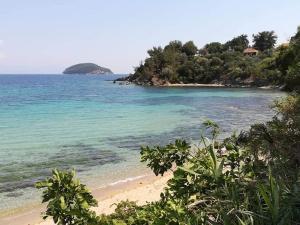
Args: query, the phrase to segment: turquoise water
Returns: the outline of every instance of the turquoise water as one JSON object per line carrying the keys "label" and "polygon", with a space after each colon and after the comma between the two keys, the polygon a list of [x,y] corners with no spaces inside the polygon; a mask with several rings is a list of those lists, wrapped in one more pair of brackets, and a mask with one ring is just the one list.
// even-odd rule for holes
{"label": "turquoise water", "polygon": [[118,75],[97,76],[63,75],[0,75],[0,211],[24,206],[30,203],[39,201],[39,195],[33,187],[35,182],[48,176],[52,168],[76,168],[81,179],[93,187],[97,187],[130,177],[140,176],[148,171],[139,161],[139,146],[149,144],[149,145],[164,144],[177,138],[183,137],[193,140],[198,140],[201,123],[206,119],[211,119],[221,124],[224,134],[247,128],[251,123],[269,120],[275,114],[268,107],[274,99],[285,94],[281,92],[272,90],[248,89],[199,88],[166,88],[144,87],[129,85],[119,85],[112,82]]}

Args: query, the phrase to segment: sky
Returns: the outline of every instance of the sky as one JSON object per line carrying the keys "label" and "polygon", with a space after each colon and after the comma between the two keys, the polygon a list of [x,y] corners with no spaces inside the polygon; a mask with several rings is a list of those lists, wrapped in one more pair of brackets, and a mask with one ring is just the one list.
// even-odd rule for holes
{"label": "sky", "polygon": [[0,74],[59,74],[67,67],[74,64],[84,62],[92,62],[111,69],[114,73],[128,73],[133,72],[134,67],[147,57],[147,50],[155,46],[163,46],[172,40],[180,40],[184,42],[193,40],[198,47],[203,47],[206,43],[214,41],[224,42],[240,34],[246,34],[251,38],[253,33],[266,30],[274,30],[278,36],[278,42],[286,42],[296,31],[297,27],[300,23],[300,0],[294,0],[198,0],[64,0],[0,0]]}

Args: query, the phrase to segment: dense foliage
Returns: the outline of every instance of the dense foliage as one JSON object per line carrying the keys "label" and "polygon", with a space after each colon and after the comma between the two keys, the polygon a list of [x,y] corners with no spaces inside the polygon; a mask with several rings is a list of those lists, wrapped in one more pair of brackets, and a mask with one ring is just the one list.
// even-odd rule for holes
{"label": "dense foliage", "polygon": [[299,54],[300,30],[291,39],[290,43],[281,45],[275,49],[277,37],[274,31],[263,31],[253,36],[253,47],[260,51],[257,55],[244,54],[244,50],[249,47],[249,41],[247,35],[241,35],[223,44],[218,42],[207,43],[203,48],[198,49],[192,41],[190,41],[184,44],[179,41],[172,41],[164,47],[155,47],[148,51],[149,57],[135,69],[135,73],[125,79],[135,83],[145,85],[165,85],[169,83],[215,83],[234,86],[235,85],[260,86],[269,85],[276,85],[285,87],[289,89],[299,88],[299,66]]}
{"label": "dense foliage", "polygon": [[68,224],[91,224],[93,212],[88,209],[92,206],[97,206],[97,202],[90,193],[87,189],[85,185],[80,184],[79,180],[75,178],[75,171],[67,172],[59,171],[55,169],[52,172],[52,177],[36,184],[36,188],[46,188],[43,192],[43,202],[48,202],[47,209],[43,218],[45,219],[49,216],[51,216],[56,225],[57,224],[63,225]]}
{"label": "dense foliage", "polygon": [[269,31],[271,32],[265,31],[264,32],[260,32],[256,35],[253,35],[253,40],[254,44],[253,47],[261,51],[266,51],[271,49],[274,48],[275,44],[276,44],[277,36],[276,36],[274,31]]}
{"label": "dense foliage", "polygon": [[275,102],[274,108],[277,113],[272,120],[266,123],[252,125],[249,131],[235,134],[221,141],[218,137],[221,131],[217,124],[211,121],[206,121],[203,125],[206,133],[209,138],[202,136],[199,144],[190,144],[183,140],[177,140],[172,144],[166,146],[142,147],[141,152],[142,161],[146,163],[156,175],[163,175],[168,171],[173,171],[173,177],[169,181],[160,201],[141,206],[137,206],[135,202],[125,201],[118,204],[115,213],[108,215],[97,215],[89,208],[97,204],[84,185],[80,184],[72,172],[53,171],[53,177],[37,184],[39,188],[45,188],[43,194],[43,202],[48,202],[46,216],[52,216],[55,222],[64,225],[79,224],[84,225],[93,224],[101,225],[134,224],[139,225],[146,224],[169,225],[202,224],[216,225],[220,224],[241,225],[249,224],[260,225],[295,225],[300,223],[300,182],[299,178],[300,148],[300,98],[298,94],[293,94],[282,100]]}

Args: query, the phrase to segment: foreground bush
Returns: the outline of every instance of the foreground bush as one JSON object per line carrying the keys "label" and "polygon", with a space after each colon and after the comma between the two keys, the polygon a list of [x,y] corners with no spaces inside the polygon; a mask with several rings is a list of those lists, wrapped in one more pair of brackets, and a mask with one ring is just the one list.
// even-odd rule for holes
{"label": "foreground bush", "polygon": [[300,114],[300,99],[298,95],[291,95],[284,100],[276,102],[275,107],[277,114],[269,123],[253,125],[249,131],[234,135],[222,141],[218,141],[218,136],[220,132],[218,125],[210,121],[206,121],[204,125],[206,132],[209,131],[209,138],[202,136],[199,145],[192,145],[183,140],[176,140],[174,144],[170,144],[166,146],[142,147],[141,152],[141,158],[156,175],[163,175],[168,171],[172,171],[174,176],[169,181],[160,201],[151,203],[144,206],[137,206],[134,202],[126,201],[118,204],[115,213],[107,216],[103,215],[97,216],[89,208],[97,204],[84,185],[79,184],[72,172],[53,171],[53,177],[37,184],[39,188],[44,188],[43,202],[48,202],[46,215],[53,217],[54,222],[64,225],[75,224],[97,224],[101,225],[122,224],[152,224],[161,225],[166,224],[175,225],[179,224],[240,225],[250,224],[261,225],[293,225],[300,224],[300,182],[299,178]]}
{"label": "foreground bush", "polygon": [[87,189],[85,185],[81,184],[78,179],[75,179],[75,171],[67,172],[59,171],[55,169],[52,172],[52,177],[36,184],[36,188],[45,188],[43,192],[43,202],[48,202],[47,209],[43,218],[45,219],[49,216],[52,217],[54,222],[58,224],[91,224],[91,216],[93,213],[88,209],[92,206],[97,206],[97,202],[90,193]]}

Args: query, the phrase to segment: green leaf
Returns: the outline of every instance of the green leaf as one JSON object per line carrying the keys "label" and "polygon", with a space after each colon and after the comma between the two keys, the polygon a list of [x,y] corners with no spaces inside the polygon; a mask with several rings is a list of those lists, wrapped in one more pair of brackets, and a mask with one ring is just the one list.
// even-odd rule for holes
{"label": "green leaf", "polygon": [[199,174],[192,170],[188,168],[180,166],[178,166],[178,169],[180,169],[184,171],[194,175],[196,176],[200,175]]}
{"label": "green leaf", "polygon": [[67,208],[64,197],[62,195],[60,198],[60,205],[61,209],[65,210]]}

